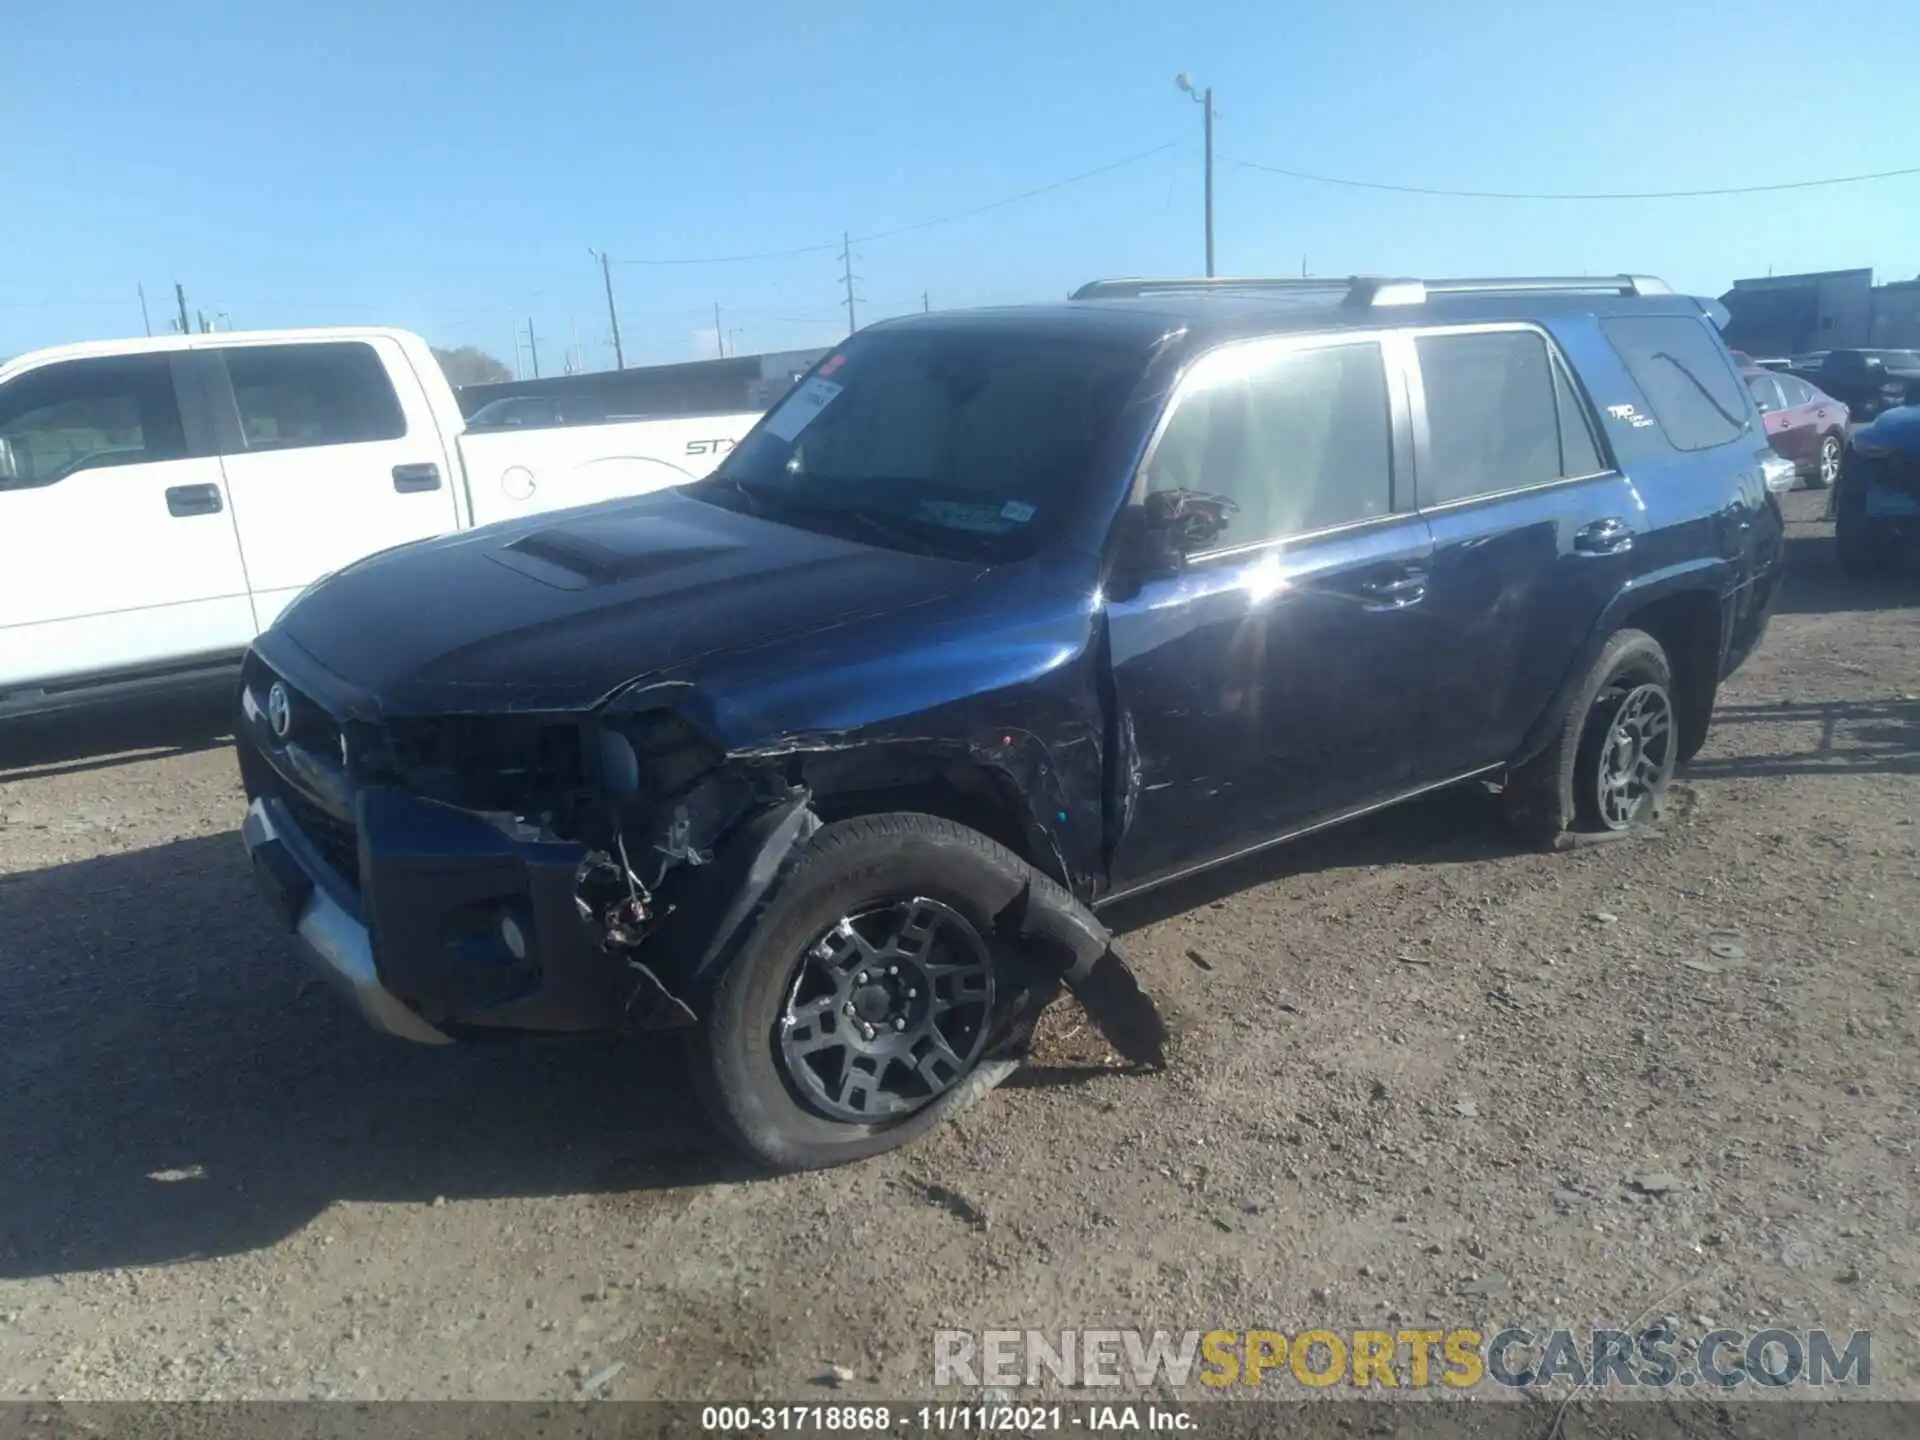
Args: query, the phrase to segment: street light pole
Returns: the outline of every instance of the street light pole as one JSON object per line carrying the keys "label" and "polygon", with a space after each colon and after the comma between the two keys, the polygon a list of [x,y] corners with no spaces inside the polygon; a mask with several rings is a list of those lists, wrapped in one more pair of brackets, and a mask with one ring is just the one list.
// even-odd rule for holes
{"label": "street light pole", "polygon": [[1183,72],[1176,77],[1176,85],[1193,100],[1204,107],[1204,198],[1205,274],[1211,279],[1215,274],[1214,235],[1214,110],[1211,87],[1197,91],[1189,74]]}
{"label": "street light pole", "polygon": [[616,368],[624,371],[624,359],[611,278],[610,259],[606,253],[589,246],[589,254],[598,260],[602,269],[613,344],[616,355]]}

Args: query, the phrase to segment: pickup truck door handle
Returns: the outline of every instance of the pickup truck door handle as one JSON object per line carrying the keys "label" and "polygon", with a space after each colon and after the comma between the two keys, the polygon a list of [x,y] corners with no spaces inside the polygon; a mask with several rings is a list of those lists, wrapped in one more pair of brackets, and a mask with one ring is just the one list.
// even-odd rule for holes
{"label": "pickup truck door handle", "polygon": [[398,464],[391,470],[394,489],[402,494],[437,490],[442,486],[438,466],[432,463]]}
{"label": "pickup truck door handle", "polygon": [[1357,587],[1359,595],[1368,609],[1399,609],[1416,603],[1425,597],[1429,577],[1424,569],[1409,567],[1393,573],[1363,580]]}
{"label": "pickup truck door handle", "polygon": [[182,518],[220,513],[224,507],[220,489],[212,483],[169,487],[165,492],[168,511],[173,517]]}
{"label": "pickup truck door handle", "polygon": [[1597,555],[1616,554],[1630,550],[1633,545],[1633,532],[1631,526],[1621,519],[1611,517],[1591,522],[1576,532],[1573,538],[1573,548],[1577,553]]}

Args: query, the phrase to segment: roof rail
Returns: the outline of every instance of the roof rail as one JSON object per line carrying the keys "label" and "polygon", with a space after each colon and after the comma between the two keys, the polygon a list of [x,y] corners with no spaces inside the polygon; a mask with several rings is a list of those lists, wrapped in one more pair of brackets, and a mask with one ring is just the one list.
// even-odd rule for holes
{"label": "roof rail", "polygon": [[1606,277],[1533,277],[1422,279],[1376,276],[1356,276],[1343,278],[1213,277],[1127,278],[1091,281],[1073,292],[1070,299],[1136,298],[1160,294],[1278,294],[1345,289],[1344,304],[1360,307],[1419,304],[1436,295],[1539,293],[1649,295],[1668,295],[1674,293],[1663,281],[1647,276],[1619,275]]}

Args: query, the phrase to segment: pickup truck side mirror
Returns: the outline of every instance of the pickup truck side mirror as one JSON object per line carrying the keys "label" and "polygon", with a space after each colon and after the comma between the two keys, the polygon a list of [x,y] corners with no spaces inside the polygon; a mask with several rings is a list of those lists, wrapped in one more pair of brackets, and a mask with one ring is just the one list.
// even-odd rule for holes
{"label": "pickup truck side mirror", "polygon": [[1189,490],[1148,492],[1142,505],[1128,507],[1120,516],[1115,599],[1131,597],[1144,579],[1176,573],[1185,568],[1190,555],[1212,548],[1239,507],[1227,497]]}

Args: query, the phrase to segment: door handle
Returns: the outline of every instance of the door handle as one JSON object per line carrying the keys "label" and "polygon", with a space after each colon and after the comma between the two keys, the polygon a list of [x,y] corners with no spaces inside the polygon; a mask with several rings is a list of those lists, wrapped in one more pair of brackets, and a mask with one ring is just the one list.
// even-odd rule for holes
{"label": "door handle", "polygon": [[170,487],[164,493],[170,515],[180,518],[220,513],[224,507],[220,489],[211,483]]}
{"label": "door handle", "polygon": [[1363,581],[1358,586],[1359,595],[1369,609],[1397,609],[1417,603],[1425,596],[1428,582],[1428,574],[1422,569],[1407,569],[1390,578],[1385,577]]}
{"label": "door handle", "polygon": [[395,465],[392,471],[393,488],[399,493],[411,493],[437,490],[442,486],[438,465],[431,463]]}
{"label": "door handle", "polygon": [[1624,553],[1633,547],[1633,532],[1631,526],[1621,519],[1610,517],[1589,523],[1576,532],[1573,538],[1573,548],[1577,553],[1599,555]]}

